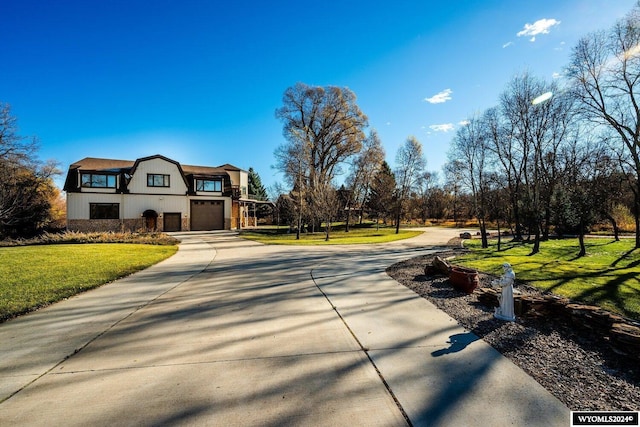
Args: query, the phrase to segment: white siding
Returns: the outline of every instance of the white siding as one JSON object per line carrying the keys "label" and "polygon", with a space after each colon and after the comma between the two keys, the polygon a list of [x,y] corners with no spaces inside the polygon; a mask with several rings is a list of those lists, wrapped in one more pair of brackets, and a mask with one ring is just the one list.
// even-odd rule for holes
{"label": "white siding", "polygon": [[120,203],[120,219],[130,219],[139,218],[145,210],[150,209],[155,211],[159,214],[163,214],[164,212],[181,213],[183,217],[189,213],[189,199],[185,196],[174,196],[166,195],[162,196],[150,195],[110,194],[67,193],[67,213],[68,219],[90,219],[89,208],[90,210],[90,203]]}
{"label": "white siding", "polygon": [[117,190],[116,188],[91,188],[83,187],[82,186],[81,191],[85,193],[90,193],[109,194],[114,194],[118,191]]}
{"label": "white siding", "polygon": [[[188,190],[176,164],[164,160],[159,158],[154,158],[139,163],[128,185],[129,193],[148,194],[168,194],[185,195]],[[158,174],[170,176],[170,187],[151,187],[147,186],[147,174]]]}
{"label": "white siding", "polygon": [[[231,197],[225,197],[222,192],[200,192],[196,195],[189,195],[187,186],[177,164],[162,158],[153,157],[139,162],[127,187],[129,192],[124,194],[117,193],[118,189],[79,188],[80,193],[73,190],[67,193],[67,216],[70,221],[80,221],[73,226],[83,227],[82,220],[90,220],[90,203],[118,203],[120,208],[119,216],[121,228],[126,227],[139,227],[135,224],[142,224],[142,213],[147,210],[154,210],[160,217],[167,213],[180,213],[183,229],[188,229],[191,213],[191,200],[224,201],[224,226],[235,228],[237,217],[232,224],[233,203]],[[232,185],[238,186],[244,191],[242,197],[247,197],[248,177],[247,172],[239,170],[229,170]],[[169,175],[169,187],[147,187],[147,174]],[[109,220],[108,227],[113,227],[118,221]],[[94,227],[93,221],[89,221],[87,228]],[[215,215],[220,215],[219,209]],[[133,219],[140,221],[129,221]]]}
{"label": "white siding", "polygon": [[69,220],[82,219],[90,219],[90,203],[120,203],[120,218],[122,218],[123,212],[122,195],[116,194],[71,193],[67,193],[67,216]]}
{"label": "white siding", "polygon": [[240,178],[240,172],[239,171],[229,170],[226,172],[228,173],[230,177],[231,185],[241,185]]}
{"label": "white siding", "polygon": [[239,186],[241,193],[241,197],[247,197],[248,189],[248,172],[241,170],[235,171],[237,170],[228,170],[227,172],[229,175],[231,180],[231,184],[235,186]]}
{"label": "white siding", "polygon": [[244,171],[240,171],[239,174],[239,178],[240,182],[239,183],[241,190],[241,197],[246,198],[248,195],[248,173]]}
{"label": "white siding", "polygon": [[206,192],[199,191],[195,192],[196,197],[197,196],[202,196],[203,198],[207,198],[212,200],[221,198],[222,196],[223,192]]}

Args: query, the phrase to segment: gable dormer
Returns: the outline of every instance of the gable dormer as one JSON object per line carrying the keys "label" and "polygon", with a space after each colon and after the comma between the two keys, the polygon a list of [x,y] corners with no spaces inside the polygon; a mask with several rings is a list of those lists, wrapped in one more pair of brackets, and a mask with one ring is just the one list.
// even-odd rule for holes
{"label": "gable dormer", "polygon": [[115,193],[126,192],[126,180],[122,172],[126,170],[134,163],[129,161],[92,158],[84,158],[70,166],[63,189],[67,192],[111,193]]}
{"label": "gable dormer", "polygon": [[164,194],[183,195],[188,193],[188,184],[183,171],[179,163],[160,155],[156,155],[136,160],[129,174],[130,178],[127,186],[129,193],[144,194]]}

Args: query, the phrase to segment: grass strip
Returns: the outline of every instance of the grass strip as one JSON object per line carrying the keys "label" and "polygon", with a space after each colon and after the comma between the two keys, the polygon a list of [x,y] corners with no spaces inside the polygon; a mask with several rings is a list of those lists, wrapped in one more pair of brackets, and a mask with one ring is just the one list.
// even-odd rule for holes
{"label": "grass strip", "polygon": [[64,299],[79,293],[99,286],[148,267],[174,254],[178,250],[177,246],[138,244],[110,244],[73,244],[22,246],[0,248],[0,321],[5,320]]}
{"label": "grass strip", "polygon": [[295,231],[288,233],[286,231],[270,229],[262,230],[243,231],[240,236],[246,239],[272,245],[339,245],[362,244],[377,244],[386,243],[418,236],[423,231],[400,230],[399,234],[395,234],[395,229],[391,228],[381,228],[377,230],[374,228],[352,228],[348,233],[341,229],[335,230],[330,233],[330,241],[325,241],[325,232],[307,233],[301,233],[300,240],[296,240],[296,235]]}

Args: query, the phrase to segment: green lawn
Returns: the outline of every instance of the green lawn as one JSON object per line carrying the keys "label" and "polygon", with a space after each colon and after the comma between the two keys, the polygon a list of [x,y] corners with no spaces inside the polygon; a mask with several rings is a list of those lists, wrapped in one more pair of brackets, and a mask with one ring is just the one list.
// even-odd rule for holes
{"label": "green lawn", "polygon": [[377,231],[375,226],[353,227],[349,232],[345,232],[343,226],[337,226],[330,234],[330,240],[325,242],[325,234],[323,231],[314,233],[301,233],[300,240],[296,240],[296,232],[287,233],[288,229],[279,228],[265,228],[257,230],[247,231],[243,231],[240,236],[247,239],[267,244],[294,245],[332,245],[355,244],[374,244],[385,243],[410,238],[420,235],[422,231],[400,230],[399,234],[395,234],[395,228],[389,228],[381,227]]}
{"label": "green lawn", "polygon": [[178,250],[177,246],[163,246],[143,244],[61,244],[57,245],[41,245],[0,248],[0,321],[4,320],[71,296],[143,269],[172,255]]}
{"label": "green lawn", "polygon": [[620,243],[607,238],[586,239],[587,255],[577,259],[579,249],[577,239],[553,240],[541,243],[541,252],[530,257],[531,244],[509,242],[502,245],[502,251],[498,252],[495,240],[491,241],[489,249],[482,249],[479,240],[465,241],[465,246],[472,250],[469,254],[456,258],[455,263],[498,275],[502,274],[502,263],[508,262],[513,266],[517,279],[525,281],[538,288],[579,301],[600,306],[607,310],[640,320],[640,250],[634,250],[634,239],[623,239]]}

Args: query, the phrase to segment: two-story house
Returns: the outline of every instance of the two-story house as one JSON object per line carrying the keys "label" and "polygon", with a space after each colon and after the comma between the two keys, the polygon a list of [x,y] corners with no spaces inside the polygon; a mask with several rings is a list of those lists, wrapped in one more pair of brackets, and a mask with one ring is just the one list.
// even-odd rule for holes
{"label": "two-story house", "polygon": [[182,165],[178,162],[160,155],[154,155],[133,161],[93,158],[85,158],[70,165],[64,187],[67,199],[67,229],[75,231],[112,231],[131,230],[186,231],[239,229],[248,225],[255,225],[255,218],[248,217],[252,200],[248,199],[248,172],[228,164],[216,167]]}

